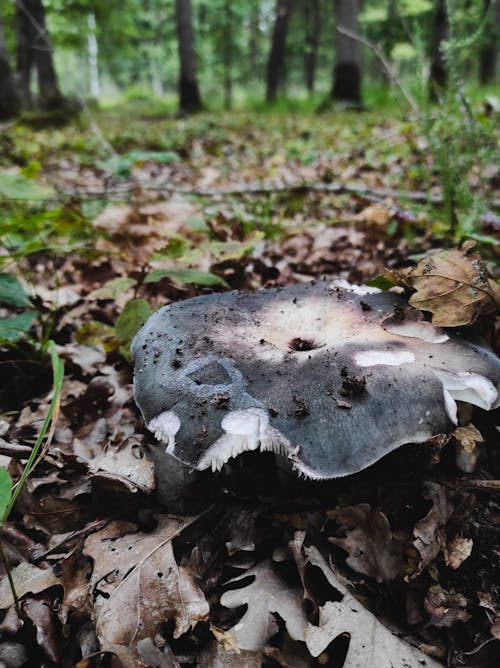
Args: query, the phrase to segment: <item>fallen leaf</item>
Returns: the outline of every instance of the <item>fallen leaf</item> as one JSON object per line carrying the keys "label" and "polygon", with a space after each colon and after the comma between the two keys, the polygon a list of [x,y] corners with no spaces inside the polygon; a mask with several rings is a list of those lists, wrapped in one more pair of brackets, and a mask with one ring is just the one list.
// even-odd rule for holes
{"label": "fallen leaf", "polygon": [[[60,579],[54,575],[52,569],[41,569],[31,563],[23,562],[11,570],[11,574],[18,598],[21,598],[28,593],[36,594],[44,591],[52,586],[61,584]],[[8,579],[6,576],[0,581],[0,609],[5,609],[11,606],[14,602]]]}
{"label": "fallen leaf", "polygon": [[206,646],[202,651],[199,656],[197,664],[197,668],[261,668],[262,664],[262,652],[259,650],[256,651],[227,649],[223,644],[213,641]]}
{"label": "fallen leaf", "polygon": [[473,451],[477,444],[485,441],[478,429],[471,423],[467,424],[469,425],[458,427],[455,429],[452,435],[460,444],[465,451],[469,453]]}
{"label": "fallen leaf", "polygon": [[263,648],[266,643],[278,630],[278,625],[275,614],[279,615],[284,621],[289,635],[294,640],[304,640],[307,623],[302,611],[302,592],[297,587],[287,585],[282,578],[277,575],[271,561],[267,560],[246,571],[240,576],[234,578],[227,583],[233,585],[238,582],[253,577],[252,583],[239,589],[233,589],[226,592],[222,595],[220,601],[223,606],[234,608],[247,604],[247,610],[236,626],[231,629],[236,639],[240,649],[256,651]]}
{"label": "fallen leaf", "polygon": [[346,559],[346,563],[354,570],[374,578],[379,582],[394,580],[398,576],[402,562],[404,538],[392,532],[387,518],[384,513],[378,510],[372,510],[369,504],[362,503],[357,506],[336,509],[327,513],[329,517],[339,523],[341,528],[346,534],[345,538],[328,537],[330,541],[344,550],[350,555]]}
{"label": "fallen leaf", "polygon": [[173,553],[172,540],[193,522],[193,518],[179,519],[169,516],[162,516],[156,529],[150,533],[138,533],[134,524],[116,521],[89,537],[84,544],[84,554],[94,559],[94,569],[89,585],[91,595],[95,597],[94,612],[96,631],[104,649],[115,651],[117,647],[128,648],[134,651],[139,640],[154,636],[168,619],[175,621],[174,638],[178,637],[208,615],[209,607],[205,597],[186,569],[178,566]]}
{"label": "fallen leaf", "polygon": [[415,539],[413,543],[420,555],[421,559],[415,576],[422,572],[446,546],[447,540],[445,528],[446,524],[452,513],[454,508],[448,498],[446,490],[440,485],[436,483],[426,482],[423,493],[424,497],[432,501],[433,506],[426,516],[419,521],[415,526],[413,532]]}
{"label": "fallen leaf", "polygon": [[371,613],[363,607],[341,582],[315,547],[303,548],[309,563],[321,569],[328,581],[342,596],[341,601],[328,601],[320,610],[318,626],[308,625],[305,641],[312,656],[319,657],[338,636],[345,635],[349,637],[349,645],[343,668],[354,668],[378,666],[405,666],[405,668],[439,668],[440,664],[394,634]]}
{"label": "fallen leaf", "polygon": [[445,561],[446,565],[453,569],[457,569],[471,554],[473,546],[473,540],[469,538],[465,538],[461,536],[455,536],[455,538],[451,541],[446,550],[445,557]]}
{"label": "fallen leaf", "polygon": [[406,274],[406,279],[415,291],[409,300],[410,304],[416,308],[432,312],[432,324],[438,326],[456,327],[470,325],[480,316],[495,312],[500,304],[500,288],[489,276],[487,269],[478,252],[469,254],[469,250],[474,246],[475,242],[465,242],[460,250],[455,249],[442,251],[421,260],[418,265]]}
{"label": "fallen leaf", "polygon": [[47,657],[54,663],[59,663],[60,657],[59,649],[60,645],[60,631],[56,616],[52,608],[50,600],[43,598],[28,597],[22,604],[23,611],[31,620],[36,630],[36,639],[37,643],[42,649]]}
{"label": "fallen leaf", "polygon": [[465,609],[468,602],[466,598],[460,593],[446,591],[439,585],[433,585],[428,591],[424,601],[424,608],[430,617],[429,624],[438,627],[450,627],[459,622],[466,622],[471,616]]}

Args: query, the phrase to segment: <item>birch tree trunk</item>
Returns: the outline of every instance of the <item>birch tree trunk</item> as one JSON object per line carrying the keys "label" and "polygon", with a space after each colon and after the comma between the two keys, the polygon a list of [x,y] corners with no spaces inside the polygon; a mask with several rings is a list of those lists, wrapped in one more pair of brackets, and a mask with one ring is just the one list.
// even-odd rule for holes
{"label": "birch tree trunk", "polygon": [[200,94],[196,76],[196,56],[194,46],[194,36],[191,0],[176,0],[176,20],[180,68],[179,81],[179,99],[180,111],[188,113],[201,110],[202,106]]}

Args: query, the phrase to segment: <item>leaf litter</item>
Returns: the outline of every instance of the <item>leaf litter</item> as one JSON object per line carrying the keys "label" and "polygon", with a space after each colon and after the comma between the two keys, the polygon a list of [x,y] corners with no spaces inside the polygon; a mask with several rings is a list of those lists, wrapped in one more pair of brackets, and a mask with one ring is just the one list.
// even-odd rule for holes
{"label": "leaf litter", "polygon": [[[310,165],[290,157],[279,132],[269,145],[234,159],[230,152],[214,151],[211,136],[187,142],[185,161],[173,154],[161,164],[149,159],[126,163],[116,180],[116,189],[132,184],[134,193],[127,205],[108,204],[93,218],[94,254],[70,254],[58,260],[57,275],[51,257],[33,257],[28,268],[40,287],[32,294],[55,312],[55,337],[67,368],[60,416],[51,448],[20,495],[11,521],[2,528],[2,541],[21,602],[22,618],[17,619],[5,574],[0,582],[0,597],[5,616],[0,624],[0,660],[10,652],[36,666],[289,666],[293,668],[320,666],[494,666],[498,655],[500,614],[500,504],[495,494],[481,491],[474,495],[463,485],[468,477],[493,481],[500,476],[498,437],[491,420],[478,412],[456,429],[449,444],[394,453],[370,469],[353,477],[320,484],[299,480],[277,466],[272,455],[246,456],[227,465],[220,474],[180,475],[182,482],[165,506],[147,451],[155,447],[135,408],[126,346],[141,320],[159,305],[225,288],[250,289],[323,277],[365,282],[385,271],[412,289],[414,305],[431,313],[434,324],[458,327],[493,311],[498,290],[470,245],[445,251],[425,226],[425,213],[407,210],[389,196],[378,202],[364,196],[285,192],[259,198],[245,193],[237,200],[207,202],[178,193],[171,196],[147,188],[154,180],[179,188],[239,187],[257,180],[279,184],[337,178],[345,182],[361,177],[366,187],[414,186],[398,161],[373,154],[368,166],[341,133],[336,155],[320,150]],[[43,385],[26,384],[16,393],[16,409],[4,415],[6,445],[31,447],[51,399]],[[102,188],[101,173],[86,166],[50,174],[67,188]],[[454,466],[455,446],[477,453],[476,468],[463,476]],[[20,454],[6,457],[4,464],[14,479],[21,473]],[[411,269],[408,257],[414,248],[434,253]],[[226,127],[228,145],[241,144],[241,128]],[[249,125],[244,132],[257,138],[264,129]]]}

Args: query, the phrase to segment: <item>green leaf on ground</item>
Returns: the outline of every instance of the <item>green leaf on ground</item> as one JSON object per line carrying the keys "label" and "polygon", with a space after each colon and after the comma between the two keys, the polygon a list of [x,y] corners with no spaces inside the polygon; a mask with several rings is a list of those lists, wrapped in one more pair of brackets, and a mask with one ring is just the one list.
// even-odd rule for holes
{"label": "green leaf on ground", "polygon": [[192,284],[208,286],[220,285],[229,288],[229,285],[221,278],[209,272],[186,268],[187,269],[155,269],[148,274],[145,279],[145,283],[156,283],[164,278],[168,278],[182,284]]}
{"label": "green leaf on ground", "polygon": [[145,162],[154,161],[164,164],[168,164],[179,160],[179,155],[172,151],[167,151],[159,152],[136,149],[122,155],[114,155],[104,161],[100,161],[98,165],[102,170],[112,173],[118,177],[127,178],[131,175],[131,170],[134,165]]}
{"label": "green leaf on ground", "polygon": [[29,330],[33,323],[37,319],[37,315],[35,312],[27,311],[8,318],[0,319],[0,342],[15,343],[24,337]]}
{"label": "green leaf on ground", "polygon": [[120,295],[128,291],[130,287],[136,284],[136,280],[126,277],[118,277],[107,282],[101,287],[91,292],[88,297],[92,299],[116,299]]}
{"label": "green leaf on ground", "polygon": [[143,299],[131,299],[126,305],[124,309],[117,319],[115,325],[115,330],[116,336],[121,342],[126,343],[131,342],[136,333],[153,312],[148,302]]}
{"label": "green leaf on ground", "polygon": [[13,171],[5,171],[0,174],[0,196],[6,199],[18,200],[42,200],[49,199],[53,194],[53,189],[41,186],[32,180],[25,177]]}
{"label": "green leaf on ground", "polygon": [[31,306],[31,302],[23,287],[16,277],[11,274],[5,273],[0,273],[0,302],[14,306],[19,307]]}

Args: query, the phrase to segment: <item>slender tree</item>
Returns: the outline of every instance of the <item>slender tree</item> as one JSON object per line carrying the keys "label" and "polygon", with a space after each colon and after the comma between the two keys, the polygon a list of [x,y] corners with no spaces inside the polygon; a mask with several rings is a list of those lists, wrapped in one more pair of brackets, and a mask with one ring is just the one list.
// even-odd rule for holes
{"label": "slender tree", "polygon": [[321,21],[320,0],[312,0],[304,2],[304,7],[306,26],[306,34],[304,56],[304,70],[306,86],[309,92],[314,92],[317,60],[321,28]]}
{"label": "slender tree", "polygon": [[276,5],[276,12],[272,38],[272,42],[267,67],[267,83],[266,98],[267,102],[273,102],[276,98],[278,90],[283,84],[285,76],[285,49],[288,26],[289,16],[291,8],[291,0],[277,0]]}
{"label": "slender tree", "polygon": [[13,76],[8,57],[4,36],[2,24],[0,20],[0,118],[8,118],[13,116],[18,112],[20,107],[19,100],[15,86]]}
{"label": "slender tree", "polygon": [[249,28],[248,51],[248,68],[250,77],[254,80],[258,78],[259,47],[260,13],[260,4],[258,0],[252,0],[250,11]]}
{"label": "slender tree", "polygon": [[224,85],[224,105],[225,109],[230,109],[232,105],[232,71],[233,49],[233,20],[231,4],[231,0],[224,0],[224,20],[223,57]]}
{"label": "slender tree", "polygon": [[53,61],[51,41],[46,27],[44,7],[41,0],[16,0],[17,36],[17,64],[22,104],[29,107],[32,103],[31,96],[31,80],[33,69],[36,69],[38,81],[39,104],[43,109],[54,109],[60,107],[63,102],[63,98],[58,87],[56,72]]}
{"label": "slender tree", "polygon": [[483,39],[479,54],[479,79],[482,84],[488,84],[493,82],[495,78],[499,47],[500,37],[500,0],[483,0],[484,13],[488,12]]}
{"label": "slender tree", "polygon": [[[336,43],[335,52],[335,63],[331,95],[332,99],[357,106],[361,106],[361,50],[360,43],[352,35],[359,34],[359,22],[360,0],[335,0]],[[346,30],[349,34],[342,32]]]}
{"label": "slender tree", "polygon": [[180,111],[185,113],[194,112],[201,110],[202,104],[196,74],[196,55],[194,45],[194,35],[192,15],[192,7],[191,0],[176,0],[176,21],[179,57],[180,68],[179,81],[179,99]]}
{"label": "slender tree", "polygon": [[432,32],[430,46],[430,96],[432,99],[436,99],[441,91],[446,87],[448,76],[445,56],[442,47],[444,41],[448,38],[449,32],[449,26],[446,8],[446,0],[437,0],[434,12],[432,27]]}

